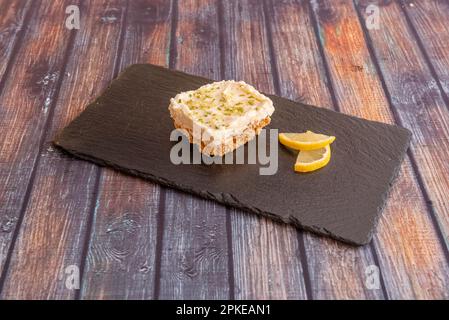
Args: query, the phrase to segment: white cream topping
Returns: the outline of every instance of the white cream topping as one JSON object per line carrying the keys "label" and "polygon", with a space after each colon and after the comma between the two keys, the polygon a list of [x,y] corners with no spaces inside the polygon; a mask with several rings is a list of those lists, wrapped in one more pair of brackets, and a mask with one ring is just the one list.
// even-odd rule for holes
{"label": "white cream topping", "polygon": [[260,121],[271,115],[274,111],[273,103],[269,98],[259,92],[253,87],[242,81],[238,82],[231,80],[212,83],[205,85],[196,90],[189,91],[180,93],[170,100],[170,104],[169,108],[172,115],[179,125],[191,129],[195,125],[200,127],[203,134],[217,140],[241,133],[251,122]]}

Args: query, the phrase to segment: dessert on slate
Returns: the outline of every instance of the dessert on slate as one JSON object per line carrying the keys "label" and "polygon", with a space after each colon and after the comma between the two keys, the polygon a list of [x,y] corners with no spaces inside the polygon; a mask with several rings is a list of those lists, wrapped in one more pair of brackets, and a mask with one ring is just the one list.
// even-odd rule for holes
{"label": "dessert on slate", "polygon": [[273,103],[269,98],[259,92],[253,87],[242,81],[238,82],[231,80],[227,80],[205,85],[196,90],[189,91],[180,93],[170,100],[169,110],[175,127],[183,130],[188,137],[190,142],[197,144],[202,153],[212,156],[221,156],[244,144],[260,133],[261,129],[270,123],[270,117],[274,111]]}

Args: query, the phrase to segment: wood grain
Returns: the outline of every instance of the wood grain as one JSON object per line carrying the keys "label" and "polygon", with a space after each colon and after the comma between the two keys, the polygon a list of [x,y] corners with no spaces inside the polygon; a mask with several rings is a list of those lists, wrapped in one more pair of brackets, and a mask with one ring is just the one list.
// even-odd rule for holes
{"label": "wood grain", "polygon": [[402,7],[414,30],[418,36],[418,40],[424,50],[423,55],[426,55],[431,64],[429,67],[433,67],[434,71],[447,100],[449,96],[449,56],[447,44],[449,43],[449,27],[447,22],[447,18],[449,14],[449,1],[431,0],[429,1],[417,1],[416,3],[411,1],[400,1]]}
{"label": "wood grain", "polygon": [[[33,8],[34,12],[30,18],[28,28],[21,41],[21,45],[17,53],[10,71],[11,76],[6,79],[3,92],[0,96],[1,113],[0,122],[0,173],[0,216],[1,220],[0,245],[0,271],[4,271],[4,266],[7,259],[11,243],[14,239],[16,228],[20,223],[22,217],[24,202],[27,202],[30,181],[33,176],[33,172],[50,111],[51,102],[56,98],[65,64],[65,58],[70,40],[70,32],[65,28],[63,23],[56,24],[52,21],[64,21],[64,13],[65,3],[61,2],[56,5],[44,2]],[[38,35],[34,34],[37,30],[41,31]],[[4,272],[2,279],[4,282]]]}
{"label": "wood grain", "polygon": [[[449,183],[447,178],[449,171],[449,167],[444,160],[441,165],[441,160],[449,155],[446,147],[449,143],[448,112],[444,109],[449,107],[449,52],[448,48],[449,38],[449,30],[447,19],[449,12],[449,1],[419,1],[412,7],[408,1],[403,1],[402,6],[405,10],[406,17],[412,25],[412,29],[406,34],[412,37],[416,34],[418,42],[421,47],[421,54],[417,53],[415,59],[419,59],[422,65],[426,59],[429,63],[425,68],[425,76],[429,86],[434,86],[425,93],[418,93],[421,95],[428,94],[432,95],[439,90],[434,87],[435,82],[442,95],[436,98],[437,107],[427,107],[431,112],[428,121],[433,124],[430,128],[417,117],[414,121],[404,120],[407,125],[420,128],[418,137],[423,136],[422,145],[423,149],[417,157],[417,161],[428,153],[432,155],[426,157],[424,167],[418,164],[429,198],[437,216],[436,222],[442,231],[442,236],[449,253],[449,201],[446,195],[446,191]],[[408,90],[415,90],[411,86]],[[439,158],[440,162],[433,162]],[[439,137],[433,137],[435,133]]]}
{"label": "wood grain", "polygon": [[[379,30],[368,30],[368,41],[372,41],[372,50],[380,68],[393,111],[398,121],[413,132],[413,137],[410,150],[418,180],[425,190],[424,199],[430,198],[429,212],[435,220],[434,226],[437,231],[431,233],[422,225],[432,225],[431,221],[417,219],[419,236],[418,241],[414,238],[414,243],[420,244],[407,249],[419,255],[418,267],[421,271],[415,282],[412,283],[415,298],[447,298],[449,293],[446,289],[449,283],[448,264],[447,240],[449,228],[449,202],[445,193],[449,185],[447,178],[449,171],[449,167],[442,159],[448,158],[449,136],[449,112],[434,78],[424,58],[417,45],[412,32],[408,27],[405,17],[402,12],[397,2],[380,7],[381,26]],[[360,2],[358,8],[364,16],[364,2]],[[396,289],[395,296],[400,298],[400,290]]]}
{"label": "wood grain", "polygon": [[[307,298],[299,247],[297,230],[289,226],[280,225],[268,219],[245,213],[233,209],[231,217],[232,227],[232,247],[234,262],[235,299],[303,299]],[[223,1],[224,30],[225,78],[229,78],[246,81],[262,91],[274,93],[274,87],[271,75],[270,60],[262,1]]]}
{"label": "wood grain", "polygon": [[[118,0],[104,1],[87,1],[82,9],[90,13],[83,21],[84,25],[76,36],[74,45],[64,73],[59,75],[62,79],[60,94],[52,99],[57,101],[51,122],[45,135],[44,143],[39,158],[29,202],[24,214],[24,221],[20,230],[11,260],[9,272],[2,293],[2,297],[18,299],[22,298],[33,299],[72,299],[77,291],[66,287],[65,282],[67,278],[66,268],[72,265],[81,268],[82,253],[93,203],[95,202],[97,167],[76,161],[54,150],[51,146],[51,141],[58,132],[79,114],[88,102],[105,88],[112,77],[120,30],[120,23],[123,19],[124,8]],[[58,16],[66,7],[58,8],[57,15],[47,19],[53,24],[65,18]],[[61,31],[61,37],[65,38],[70,34],[69,30]],[[99,48],[95,43],[106,43],[105,47]],[[109,17],[107,22],[103,17]]]}
{"label": "wood grain", "polygon": [[[109,169],[102,169],[91,239],[88,251],[88,257],[81,295],[82,299],[153,299],[155,294],[155,278],[158,273],[157,252],[158,231],[158,216],[162,218],[163,212],[160,207],[161,193],[166,192],[160,186],[127,176],[119,174]],[[170,18],[171,2],[163,0],[158,1],[140,0],[130,1],[126,21],[126,29],[120,63],[120,69],[124,69],[127,65],[140,62],[148,62],[167,66],[168,60],[170,29]]]}
{"label": "wood grain", "polygon": [[[393,189],[378,228],[378,234],[375,240],[375,251],[384,282],[387,297],[395,299],[432,298],[441,298],[446,295],[445,288],[447,267],[443,249],[438,241],[438,236],[430,217],[420,189],[409,160],[407,160]],[[375,67],[364,39],[363,32],[352,3],[343,1],[337,6],[329,1],[312,1],[314,16],[318,22],[317,34],[324,52],[337,102],[341,111],[370,119],[393,123],[394,117]],[[388,28],[389,32],[400,30],[401,15],[392,13],[391,20],[395,23]],[[376,43],[375,48],[382,46],[385,40]],[[400,39],[396,38],[394,44],[400,47]],[[387,28],[379,29],[376,34],[382,34]],[[401,67],[408,67],[406,63]]]}
{"label": "wood grain", "polygon": [[[163,299],[226,299],[230,297],[229,287],[228,252],[226,226],[226,207],[213,202],[204,200],[168,188],[166,194],[164,216],[164,231],[161,257],[160,290],[158,298]],[[177,10],[177,23],[174,56],[172,60],[176,69],[217,80],[220,80],[220,56],[217,5],[216,1],[202,0],[178,1]]]}
{"label": "wood grain", "polygon": [[15,49],[21,45],[21,35],[23,35],[25,27],[29,19],[25,17],[28,13],[28,18],[31,12],[30,8],[32,3],[29,1],[16,1],[2,0],[0,3],[0,10],[1,14],[0,19],[0,60],[3,64],[0,64],[0,91],[2,86],[3,81],[2,81],[10,61],[14,56]]}
{"label": "wood grain", "polygon": [[83,280],[83,286],[81,294],[82,299],[152,299],[154,291],[156,227],[157,223],[156,219],[159,209],[160,189],[144,181],[126,176],[111,170],[103,169],[101,181],[104,187],[99,190],[99,197],[96,202],[95,213],[86,269]]}
{"label": "wood grain", "polygon": [[229,297],[227,236],[226,231],[226,207],[211,201],[206,201],[192,196],[182,195],[178,192],[170,190],[166,196],[166,213],[161,263],[161,288],[158,298],[163,299],[228,299]]}
{"label": "wood grain", "polygon": [[[294,100],[298,100],[305,103],[334,109],[332,96],[327,85],[326,72],[315,35],[310,8],[306,2],[294,0],[286,1],[268,1],[269,22],[271,26],[271,35],[276,65],[279,72],[280,95]],[[382,290],[368,290],[365,285],[366,278],[365,271],[368,266],[375,264],[370,246],[355,248],[331,240],[318,237],[304,231],[301,241],[303,241],[307,258],[307,265],[311,286],[311,299],[374,299],[384,298]]]}

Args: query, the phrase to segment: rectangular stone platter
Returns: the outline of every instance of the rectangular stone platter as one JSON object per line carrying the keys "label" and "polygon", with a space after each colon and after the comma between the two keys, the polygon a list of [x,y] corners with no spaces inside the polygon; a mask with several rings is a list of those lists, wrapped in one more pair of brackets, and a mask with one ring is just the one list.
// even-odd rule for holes
{"label": "rectangular stone platter", "polygon": [[106,90],[55,138],[54,143],[75,156],[102,165],[110,166],[124,172],[234,207],[282,221],[310,231],[356,245],[363,245],[370,241],[387,198],[388,192],[399,169],[409,144],[411,132],[401,127],[366,120],[321,108],[307,105],[271,95],[276,110],[268,128],[277,128],[281,132],[301,132],[309,130],[336,136],[336,140],[332,145],[332,159],[325,168],[306,174],[295,173],[293,167],[297,154],[279,145],[278,170],[274,175],[259,175],[259,164],[221,164],[174,165],[170,160],[170,151],[175,142],[170,141],[169,136],[174,127],[168,111],[169,99],[182,91],[195,89],[211,80],[147,64],[131,65],[116,78]]}

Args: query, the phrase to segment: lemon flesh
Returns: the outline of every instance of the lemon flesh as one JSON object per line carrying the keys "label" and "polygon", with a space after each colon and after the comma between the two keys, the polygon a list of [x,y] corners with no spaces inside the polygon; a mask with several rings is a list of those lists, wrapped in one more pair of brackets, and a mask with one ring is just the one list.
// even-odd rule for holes
{"label": "lemon flesh", "polygon": [[321,168],[325,166],[329,163],[331,156],[331,150],[329,145],[327,145],[323,148],[314,150],[310,150],[300,151],[297,158],[294,168],[296,172],[309,172],[314,171]]}
{"label": "lemon flesh", "polygon": [[303,133],[279,133],[279,141],[284,145],[293,149],[302,151],[313,150],[321,149],[330,144],[335,140],[335,136],[329,136],[322,134],[318,134],[311,131],[307,131]]}

